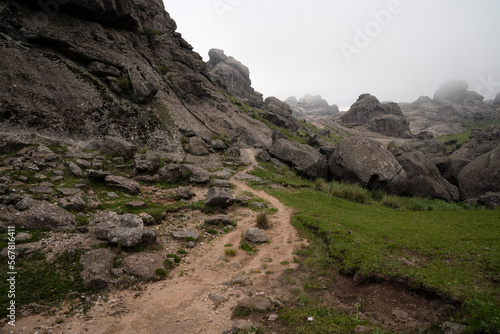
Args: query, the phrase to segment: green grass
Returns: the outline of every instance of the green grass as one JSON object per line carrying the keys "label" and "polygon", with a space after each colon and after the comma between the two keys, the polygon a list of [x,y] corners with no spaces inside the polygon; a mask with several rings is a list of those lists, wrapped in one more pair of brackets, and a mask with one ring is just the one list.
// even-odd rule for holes
{"label": "green grass", "polygon": [[265,211],[262,211],[258,213],[256,217],[256,224],[258,228],[263,229],[269,229],[273,226],[272,225],[270,222],[270,218],[269,214]]}
{"label": "green grass", "polygon": [[[43,305],[53,306],[66,299],[69,292],[77,292],[80,294],[89,290],[84,287],[80,274],[83,268],[79,262],[79,258],[83,252],[80,250],[76,250],[76,255],[71,261],[66,251],[58,256],[54,262],[48,262],[44,254],[40,252],[34,254],[28,258],[20,259],[18,258],[16,262],[16,295],[15,293],[16,308],[34,302]],[[0,290],[5,293],[0,294],[0,304],[2,309],[6,308],[9,302],[7,291],[9,291],[7,269],[0,271]],[[2,268],[7,268],[6,258],[0,261]]]}
{"label": "green grass", "polygon": [[447,151],[451,152],[459,148],[464,144],[471,141],[470,136],[473,129],[482,130],[486,129],[490,125],[500,124],[500,121],[488,122],[477,122],[472,121],[462,124],[467,130],[463,132],[454,134],[449,134],[438,137],[437,139],[444,143],[456,141],[456,143],[447,146]]}
{"label": "green grass", "polygon": [[229,249],[225,249],[225,253],[228,257],[229,256],[233,257],[237,255],[237,250],[236,250],[232,248],[227,248]]}
{"label": "green grass", "polygon": [[[278,184],[284,186],[290,186],[296,188],[306,187],[310,187],[313,183],[309,180],[298,177],[298,174],[293,170],[287,167],[279,167],[270,162],[261,162],[261,166],[265,168],[263,169],[257,168],[252,171],[251,174],[258,177],[262,178],[264,180],[263,184],[266,185],[273,183]],[[251,181],[250,184],[254,184]]]}

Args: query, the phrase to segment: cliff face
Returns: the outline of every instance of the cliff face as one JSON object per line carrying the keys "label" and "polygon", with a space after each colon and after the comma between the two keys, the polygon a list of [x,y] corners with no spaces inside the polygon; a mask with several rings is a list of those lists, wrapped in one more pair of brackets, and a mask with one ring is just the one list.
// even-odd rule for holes
{"label": "cliff face", "polygon": [[126,138],[136,144],[169,151],[181,151],[181,133],[194,133],[203,137],[212,137],[225,132],[234,143],[267,146],[271,145],[271,132],[265,125],[242,112],[227,99],[211,81],[205,64],[200,57],[176,30],[176,25],[165,10],[161,0],[68,0],[65,5],[43,6],[27,1],[0,0],[0,7],[0,99],[0,127],[3,132],[36,133],[83,141],[107,135]]}

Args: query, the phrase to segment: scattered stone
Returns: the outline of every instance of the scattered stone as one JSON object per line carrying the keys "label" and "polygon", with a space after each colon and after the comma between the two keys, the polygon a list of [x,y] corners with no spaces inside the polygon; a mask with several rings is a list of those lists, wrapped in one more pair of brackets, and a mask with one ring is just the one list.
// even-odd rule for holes
{"label": "scattered stone", "polygon": [[84,201],[83,197],[83,193],[80,193],[68,199],[61,199],[60,201],[60,205],[66,210],[74,211],[78,212],[84,210],[88,204]]}
{"label": "scattered stone", "polygon": [[78,159],[75,161],[76,165],[77,165],[82,168],[86,168],[84,169],[91,167],[91,163],[89,161],[81,159]]}
{"label": "scattered stone", "polygon": [[207,183],[210,181],[211,175],[209,172],[202,168],[196,165],[184,164],[180,166],[180,170],[183,176],[187,177],[188,182],[197,183]]}
{"label": "scattered stone", "polygon": [[92,250],[87,253],[82,255],[80,261],[84,269],[81,273],[81,275],[84,285],[88,288],[104,288],[112,281],[111,270],[113,267],[113,263],[115,254],[110,250],[105,248],[98,249]]}
{"label": "scattered stone", "polygon": [[199,235],[197,232],[193,231],[189,231],[183,230],[185,231],[173,231],[171,232],[172,236],[176,239],[184,239],[184,240],[189,237],[195,239],[193,240],[197,240],[199,239]]}
{"label": "scattered stone", "polygon": [[310,322],[313,322],[314,321],[314,317],[309,317],[306,319]]}
{"label": "scattered stone", "polygon": [[129,193],[132,194],[136,194],[140,193],[140,184],[135,181],[129,179],[124,177],[118,176],[109,175],[105,177],[106,184],[109,186],[114,187]]}
{"label": "scattered stone", "polygon": [[250,207],[255,210],[255,209],[258,210],[266,208],[266,205],[264,203],[260,202],[252,202],[251,204],[250,202]]}
{"label": "scattered stone", "polygon": [[127,274],[135,276],[141,280],[148,281],[154,280],[156,277],[156,269],[160,268],[164,270],[163,258],[160,254],[142,253],[134,253],[123,260],[122,268]]}
{"label": "scattered stone", "polygon": [[251,310],[252,311],[264,312],[271,309],[272,307],[271,303],[267,298],[255,296],[240,301],[237,305],[238,307]]}
{"label": "scattered stone", "polygon": [[33,176],[36,178],[42,180],[47,178],[44,174],[38,173],[37,173]]}
{"label": "scattered stone", "polygon": [[106,172],[102,170],[98,170],[88,169],[87,172],[87,177],[91,179],[98,180],[103,180],[111,173]]}
{"label": "scattered stone", "polygon": [[252,323],[250,320],[246,320],[240,319],[234,322],[232,327],[231,329],[231,333],[236,334],[243,330],[246,330],[251,328],[252,327]]}
{"label": "scattered stone", "polygon": [[467,328],[467,326],[455,323],[449,322],[444,322],[441,326],[441,328],[445,334],[461,334],[465,332]]}
{"label": "scattered stone", "polygon": [[120,197],[114,192],[108,192],[107,195],[108,198],[114,199],[118,199]]}
{"label": "scattered stone", "polygon": [[144,224],[142,220],[139,216],[131,214],[124,214],[120,216],[117,213],[109,211],[105,211],[94,214],[94,221],[96,224],[94,231],[95,235],[99,239],[107,240],[115,244],[122,244],[123,246],[132,247],[141,243],[144,230]]}
{"label": "scattered stone", "polygon": [[157,183],[161,182],[161,179],[159,174],[155,174],[153,175],[139,175],[134,177],[134,180],[147,183]]}
{"label": "scattered stone", "polygon": [[230,216],[220,214],[222,215],[217,215],[209,217],[205,219],[205,223],[209,225],[216,225],[220,224],[227,225],[231,225],[233,221],[232,220]]}
{"label": "scattered stone", "polygon": [[103,162],[100,160],[93,160],[92,163],[92,167],[98,169],[102,168],[103,166]]}
{"label": "scattered stone", "polygon": [[268,319],[268,321],[274,322],[275,321],[278,319],[278,315],[274,314],[271,314]]}
{"label": "scattered stone", "polygon": [[62,193],[62,194],[66,196],[70,196],[75,194],[81,191],[80,189],[72,188],[57,188],[58,191]]}
{"label": "scattered stone", "polygon": [[182,173],[180,168],[178,165],[172,164],[168,164],[159,170],[159,174],[162,180],[168,183],[175,183],[182,177]]}
{"label": "scattered stone", "polygon": [[221,171],[218,171],[213,173],[212,175],[215,177],[219,179],[223,179],[227,180],[231,179],[232,175],[229,171],[225,170]]}
{"label": "scattered stone", "polygon": [[151,225],[155,223],[155,218],[149,214],[144,212],[140,212],[139,215],[143,221],[145,225]]}
{"label": "scattered stone", "polygon": [[212,140],[211,143],[212,148],[216,150],[223,150],[228,148],[228,146],[220,139],[215,139],[217,140]]}
{"label": "scattered stone", "polygon": [[137,173],[154,173],[159,169],[161,165],[161,161],[159,155],[155,153],[149,152],[145,154],[135,154],[134,159],[135,168]]}
{"label": "scattered stone", "polygon": [[207,194],[207,200],[205,201],[205,205],[223,207],[227,207],[232,205],[235,203],[235,199],[232,195],[229,189],[225,188],[212,187],[214,188],[210,188]]}
{"label": "scattered stone", "polygon": [[234,186],[230,181],[221,179],[212,179],[211,181],[211,185],[215,186],[213,187],[226,188],[231,188]]}
{"label": "scattered stone", "polygon": [[64,176],[64,172],[61,170],[55,170],[53,173],[54,175],[59,176]]}
{"label": "scattered stone", "polygon": [[132,158],[136,151],[136,146],[135,146],[123,139],[109,136],[107,136],[100,140],[93,143],[94,147],[104,153],[116,156],[118,156],[123,159],[123,157],[128,158]]}
{"label": "scattered stone", "polygon": [[71,162],[68,164],[70,169],[73,174],[74,175],[78,177],[83,177],[83,173],[80,167],[73,162]]}
{"label": "scattered stone", "polygon": [[16,235],[16,241],[24,241],[29,239],[33,236],[32,235],[24,232],[21,232]]}
{"label": "scattered stone", "polygon": [[248,278],[242,275],[240,276],[238,276],[232,279],[231,283],[234,285],[238,285],[244,287],[248,285]]}
{"label": "scattered stone", "polygon": [[53,194],[54,192],[54,190],[52,188],[48,187],[39,186],[30,189],[32,193],[41,194]]}
{"label": "scattered stone", "polygon": [[217,293],[211,293],[208,298],[214,302],[216,304],[220,304],[228,300],[227,298]]}
{"label": "scattered stone", "polygon": [[148,205],[143,201],[139,200],[135,200],[133,201],[127,202],[126,205],[127,206],[131,208],[144,208]]}
{"label": "scattered stone", "polygon": [[54,185],[52,183],[48,182],[42,182],[40,185],[40,186],[45,187],[53,187]]}
{"label": "scattered stone", "polygon": [[196,244],[194,241],[190,241],[186,243],[186,247],[189,248],[193,248],[197,245]]}
{"label": "scattered stone", "polygon": [[180,187],[176,189],[175,192],[178,198],[184,199],[188,200],[195,196],[189,187]]}
{"label": "scattered stone", "polygon": [[397,308],[398,309],[394,309],[391,314],[392,314],[397,322],[403,322],[407,321],[409,316],[407,312],[399,309]]}
{"label": "scattered stone", "polygon": [[263,230],[253,227],[255,228],[250,228],[246,231],[245,236],[246,239],[252,242],[259,243],[264,243],[268,241],[268,239],[266,234]]}

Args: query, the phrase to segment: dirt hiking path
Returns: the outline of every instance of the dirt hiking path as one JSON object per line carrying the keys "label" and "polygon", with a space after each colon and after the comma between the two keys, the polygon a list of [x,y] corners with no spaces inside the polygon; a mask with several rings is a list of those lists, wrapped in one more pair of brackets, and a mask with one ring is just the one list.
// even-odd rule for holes
{"label": "dirt hiking path", "polygon": [[[238,222],[236,229],[190,251],[188,263],[183,263],[169,274],[169,279],[153,283],[143,285],[140,293],[128,290],[111,293],[106,303],[102,301],[94,306],[82,317],[68,317],[60,324],[56,324],[57,315],[52,317],[32,316],[18,320],[14,333],[91,333],[95,334],[134,333],[160,333],[165,334],[208,333],[221,334],[223,330],[231,328],[234,320],[231,320],[232,308],[241,300],[248,297],[249,292],[274,299],[287,293],[281,287],[279,279],[284,270],[296,266],[292,261],[294,251],[300,247],[301,242],[296,231],[290,224],[292,210],[286,207],[278,200],[262,191],[256,191],[234,177],[230,181],[236,186],[235,193],[249,192],[271,204],[277,211],[271,219],[272,228],[266,232],[270,242],[257,246],[258,252],[252,255],[238,248],[244,232],[255,225],[255,212],[247,208],[238,207],[228,209],[227,213]],[[238,174],[249,172],[257,165],[253,149],[247,149],[242,152],[251,162],[250,166]],[[246,287],[233,286],[227,283],[244,273],[249,283]],[[211,293],[216,293],[228,299],[218,306],[208,298]],[[236,256],[223,258],[229,242],[237,252]],[[280,263],[287,260],[289,265]]]}

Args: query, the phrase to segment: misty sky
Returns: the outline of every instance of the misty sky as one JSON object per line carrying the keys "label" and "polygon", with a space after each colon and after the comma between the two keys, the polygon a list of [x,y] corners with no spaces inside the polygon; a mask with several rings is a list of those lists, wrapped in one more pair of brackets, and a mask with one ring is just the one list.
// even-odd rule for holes
{"label": "misty sky", "polygon": [[491,99],[500,91],[500,1],[495,0],[324,0],[164,0],[166,10],[177,23],[177,30],[207,62],[209,48],[220,48],[249,67],[253,87],[266,96],[275,96],[283,100],[292,95],[299,98],[306,94],[321,95],[331,104],[338,104],[341,109],[347,109],[363,93],[371,93],[383,101],[412,102],[422,95],[433,96],[435,90],[448,79],[461,79],[469,81],[470,88]]}

